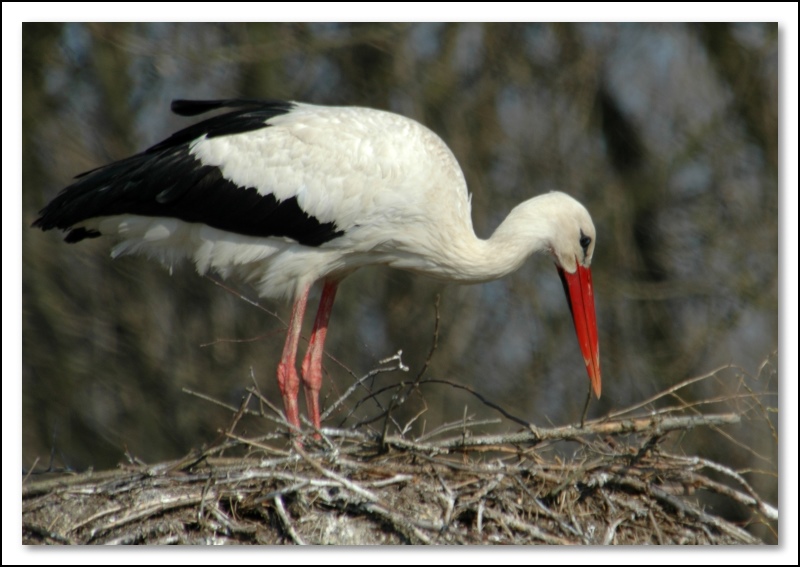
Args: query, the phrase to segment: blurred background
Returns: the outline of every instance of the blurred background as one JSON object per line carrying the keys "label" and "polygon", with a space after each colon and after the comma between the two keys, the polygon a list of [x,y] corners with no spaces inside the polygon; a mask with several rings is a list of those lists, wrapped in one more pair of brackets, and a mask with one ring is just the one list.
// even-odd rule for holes
{"label": "blurred background", "polygon": [[[604,396],[590,408],[591,418],[637,403],[681,381],[729,363],[736,366],[682,394],[681,403],[718,399],[735,408],[737,397],[753,390],[763,405],[759,420],[742,407],[743,425],[724,431],[699,431],[682,440],[687,450],[741,469],[767,500],[777,503],[777,400],[778,296],[778,27],[775,23],[737,24],[23,24],[22,37],[22,392],[23,467],[107,468],[132,458],[149,462],[178,457],[214,439],[231,413],[183,392],[185,387],[237,406],[253,375],[262,391],[279,404],[275,370],[283,342],[289,305],[260,300],[273,316],[196,274],[191,264],[170,272],[141,256],[110,260],[108,242],[98,239],[67,246],[59,233],[29,229],[39,210],[78,174],[142,150],[195,121],[170,114],[173,98],[276,98],[334,105],[358,105],[390,110],[418,120],[440,135],[458,158],[470,186],[476,234],[487,238],[514,205],[536,194],[556,189],[571,193],[591,210],[598,233],[593,269],[601,348]],[[378,268],[360,270],[340,287],[327,345],[326,376],[321,397],[329,403],[382,359],[401,349],[410,373],[382,374],[375,379],[375,390],[415,377],[430,353],[439,295],[439,342],[426,376],[467,385],[519,417],[540,425],[573,423],[579,420],[589,383],[553,260],[541,255],[504,280],[476,286],[447,285],[407,273]],[[468,416],[501,417],[464,392],[431,384],[412,397],[397,416],[401,423],[424,411],[413,426],[417,432]],[[352,426],[351,407],[329,419],[331,426]],[[225,284],[255,300],[253,291],[231,280]],[[358,409],[361,419],[379,412],[369,402]],[[505,421],[490,430],[511,432],[519,426]],[[268,425],[252,421],[251,434]]]}

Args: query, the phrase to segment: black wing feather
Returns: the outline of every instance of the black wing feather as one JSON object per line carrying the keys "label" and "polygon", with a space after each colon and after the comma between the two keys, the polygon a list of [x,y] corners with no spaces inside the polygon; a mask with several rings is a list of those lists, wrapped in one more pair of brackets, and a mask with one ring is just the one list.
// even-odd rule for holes
{"label": "black wing feather", "polygon": [[66,188],[41,211],[33,226],[46,230],[55,228],[70,230],[65,239],[69,243],[101,235],[97,231],[71,227],[90,218],[123,214],[177,218],[186,222],[195,222],[243,235],[260,237],[275,236],[288,237],[304,245],[317,246],[344,234],[332,222],[322,223],[302,210],[294,198],[278,201],[272,194],[262,195],[253,187],[242,187],[224,178],[219,167],[204,165],[188,152],[190,143],[203,136],[210,137],[239,134],[267,127],[270,118],[290,112],[295,105],[289,102],[231,99],[215,101],[197,101],[177,100],[172,103],[172,110],[178,114],[191,116],[223,108],[238,108],[231,112],[216,116],[181,130],[141,153],[79,175],[76,182]]}

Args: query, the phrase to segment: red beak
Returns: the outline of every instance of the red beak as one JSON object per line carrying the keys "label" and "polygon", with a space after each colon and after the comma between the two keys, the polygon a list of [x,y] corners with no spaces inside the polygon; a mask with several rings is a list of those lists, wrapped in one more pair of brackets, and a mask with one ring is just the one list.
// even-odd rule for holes
{"label": "red beak", "polygon": [[572,274],[557,266],[564,288],[572,315],[578,339],[584,360],[594,393],[599,398],[601,394],[601,376],[599,360],[599,350],[591,271],[578,263],[576,272]]}

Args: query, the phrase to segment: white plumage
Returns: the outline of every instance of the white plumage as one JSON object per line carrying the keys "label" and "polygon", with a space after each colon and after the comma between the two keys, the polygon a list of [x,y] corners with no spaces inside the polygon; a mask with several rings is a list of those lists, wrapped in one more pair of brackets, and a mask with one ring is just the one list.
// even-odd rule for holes
{"label": "white plumage", "polygon": [[357,107],[326,107],[297,103],[229,100],[225,101],[175,101],[172,110],[188,116],[219,108],[236,109],[185,129],[143,153],[84,174],[43,209],[35,227],[69,229],[68,242],[107,234],[119,240],[111,255],[141,253],[170,266],[183,259],[191,259],[200,273],[215,271],[226,277],[235,275],[255,286],[261,296],[293,298],[294,302],[289,332],[278,372],[289,422],[298,428],[296,350],[309,289],[318,280],[326,281],[303,370],[303,381],[312,422],[319,428],[318,392],[320,387],[322,347],[338,281],[362,265],[383,264],[465,283],[483,282],[509,274],[535,251],[551,252],[562,276],[589,374],[597,396],[600,392],[599,354],[589,268],[595,244],[595,230],[587,210],[572,198],[560,192],[547,193],[516,206],[488,241],[477,238],[472,229],[470,199],[463,174],[452,152],[437,135],[413,120],[389,112]]}
{"label": "white plumage", "polygon": [[289,238],[268,238],[229,234],[205,225],[166,218],[125,215],[87,219],[81,226],[98,229],[102,234],[117,234],[124,240],[114,248],[113,254],[146,253],[170,266],[183,256],[193,260],[200,274],[212,269],[226,275],[236,272],[255,285],[262,296],[294,298],[311,283],[334,271],[351,269],[374,262],[390,263],[394,257],[382,258],[382,252],[393,254],[402,251],[421,257],[429,243],[441,242],[444,231],[460,230],[472,235],[468,190],[458,163],[443,141],[421,124],[392,113],[363,108],[316,106],[298,103],[291,113],[269,119],[270,128],[234,135],[210,138],[202,137],[191,143],[189,152],[199,163],[219,167],[224,177],[239,187],[253,187],[262,195],[272,194],[280,201],[295,197],[301,210],[323,223],[333,222],[345,235],[317,247],[304,246]]}

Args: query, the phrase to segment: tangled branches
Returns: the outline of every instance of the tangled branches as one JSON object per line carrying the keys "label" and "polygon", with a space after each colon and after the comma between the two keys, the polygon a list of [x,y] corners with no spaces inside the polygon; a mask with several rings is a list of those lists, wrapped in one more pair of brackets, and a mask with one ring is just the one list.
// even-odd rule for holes
{"label": "tangled branches", "polygon": [[[720,431],[742,420],[740,412],[701,414],[697,405],[685,404],[654,409],[657,400],[674,399],[679,391],[697,382],[721,376],[722,369],[688,380],[636,406],[584,424],[550,428],[526,426],[509,433],[476,434],[475,430],[488,422],[465,419],[413,437],[409,423],[395,423],[391,412],[411,390],[434,383],[419,376],[410,384],[396,386],[398,393],[373,422],[346,428],[324,428],[313,435],[290,438],[285,421],[279,431],[253,438],[236,432],[245,415],[282,421],[282,413],[253,387],[213,446],[180,460],[151,466],[136,464],[112,471],[25,481],[23,488],[23,541],[27,543],[135,543],[368,544],[391,543],[430,544],[752,544],[761,542],[753,533],[707,509],[698,498],[699,493],[712,494],[750,510],[751,520],[774,529],[779,512],[757,494],[743,473],[700,456],[689,456],[668,448],[668,438],[701,427]],[[404,369],[399,355],[387,360],[374,373]],[[364,385],[365,377],[330,407],[337,408]]]}

